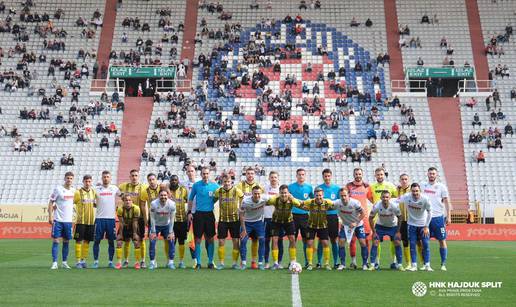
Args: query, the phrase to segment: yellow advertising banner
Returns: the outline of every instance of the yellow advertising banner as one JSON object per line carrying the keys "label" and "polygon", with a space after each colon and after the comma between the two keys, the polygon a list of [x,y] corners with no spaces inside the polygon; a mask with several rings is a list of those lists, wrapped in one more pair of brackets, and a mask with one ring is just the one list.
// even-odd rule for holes
{"label": "yellow advertising banner", "polygon": [[46,205],[28,205],[21,204],[17,205],[0,205],[0,222],[44,222],[48,221],[48,214]]}
{"label": "yellow advertising banner", "polygon": [[509,208],[505,207],[507,208],[495,208],[494,212],[494,216],[495,224],[516,224],[516,208]]}

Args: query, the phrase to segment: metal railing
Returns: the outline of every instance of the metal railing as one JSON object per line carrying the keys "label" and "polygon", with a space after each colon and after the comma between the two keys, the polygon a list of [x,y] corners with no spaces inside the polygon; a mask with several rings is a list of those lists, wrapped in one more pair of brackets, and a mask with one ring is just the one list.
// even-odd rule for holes
{"label": "metal railing", "polygon": [[479,80],[463,79],[458,81],[458,94],[462,93],[483,92],[493,92],[494,86],[493,81],[491,80]]}
{"label": "metal railing", "polygon": [[93,79],[91,83],[90,92],[98,93],[99,92],[101,93],[105,91],[106,93],[111,94],[116,90],[119,94],[123,96],[125,92],[125,80],[123,79]]}
{"label": "metal railing", "polygon": [[391,91],[394,92],[422,92],[426,93],[427,91],[426,82],[428,81],[424,80],[391,80]]}
{"label": "metal railing", "polygon": [[191,80],[187,79],[165,79],[161,78],[163,79],[157,79],[156,82],[156,92],[170,92],[168,91],[175,92],[173,91],[182,92],[189,92],[191,89]]}

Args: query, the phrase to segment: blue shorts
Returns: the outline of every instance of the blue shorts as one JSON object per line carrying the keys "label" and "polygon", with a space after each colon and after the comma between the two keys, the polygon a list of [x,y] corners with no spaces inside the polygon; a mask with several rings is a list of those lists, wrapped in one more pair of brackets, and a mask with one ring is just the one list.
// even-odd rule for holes
{"label": "blue shorts", "polygon": [[[366,237],[366,235],[365,230],[363,225],[361,225],[354,228],[354,235],[359,239],[365,239]],[[345,226],[342,226],[339,232],[339,235],[338,235],[340,239],[347,239],[346,237],[346,233],[344,227]]]}
{"label": "blue shorts", "polygon": [[116,239],[115,232],[115,219],[100,218],[96,218],[98,219],[95,219],[95,240],[101,241],[100,240],[104,239],[105,235],[107,239],[111,241]]}
{"label": "blue shorts", "polygon": [[265,223],[262,221],[257,221],[253,222],[245,222],[245,226],[248,237],[252,237],[252,234],[254,234],[254,237],[259,238],[264,238],[265,236]]}
{"label": "blue shorts", "polygon": [[411,225],[408,225],[408,238],[410,242],[415,242],[421,240],[429,240],[429,237],[425,237],[423,231],[424,227],[420,227]]}
{"label": "blue shorts", "polygon": [[70,223],[54,221],[53,225],[52,226],[52,238],[62,238],[66,240],[71,240],[72,238],[72,223]]}
{"label": "blue shorts", "polygon": [[167,240],[167,238],[170,233],[169,229],[169,225],[165,225],[167,226],[155,226],[156,233],[155,231],[155,233],[157,237],[161,234],[162,237],[166,240]]}
{"label": "blue shorts", "polygon": [[444,240],[447,238],[446,237],[445,216],[440,216],[438,217],[434,217],[432,218],[429,226],[430,235],[431,239],[432,237],[438,240]]}
{"label": "blue shorts", "polygon": [[384,236],[389,236],[391,241],[393,241],[397,239],[399,240],[401,238],[396,238],[396,235],[398,228],[397,226],[392,227],[388,227],[380,225],[375,225],[376,235],[377,236],[373,239],[375,240],[379,240],[380,242],[384,242],[383,241]]}

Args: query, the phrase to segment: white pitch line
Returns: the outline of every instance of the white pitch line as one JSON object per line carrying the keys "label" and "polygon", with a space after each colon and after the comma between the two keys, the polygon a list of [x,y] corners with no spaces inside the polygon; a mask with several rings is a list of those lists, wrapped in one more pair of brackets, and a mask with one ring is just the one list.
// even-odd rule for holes
{"label": "white pitch line", "polygon": [[291,274],[292,278],[291,284],[292,290],[292,306],[295,307],[302,307],[302,303],[299,285],[299,275],[297,274]]}

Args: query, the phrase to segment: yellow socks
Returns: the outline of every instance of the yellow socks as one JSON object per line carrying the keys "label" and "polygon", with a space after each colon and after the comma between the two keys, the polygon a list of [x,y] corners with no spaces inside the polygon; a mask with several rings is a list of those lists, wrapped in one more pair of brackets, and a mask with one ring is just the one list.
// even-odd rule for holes
{"label": "yellow socks", "polygon": [[76,241],[75,246],[75,254],[77,262],[80,262],[81,259],[82,245],[81,243],[77,243]]}
{"label": "yellow socks", "polygon": [[89,243],[88,241],[84,241],[82,244],[82,248],[81,257],[82,260],[86,260],[88,258],[89,248]]}
{"label": "yellow socks", "polygon": [[407,266],[411,264],[410,248],[408,245],[407,247],[403,247],[403,252],[404,262],[405,266]]}
{"label": "yellow socks", "polygon": [[[144,240],[142,240],[140,246],[141,260],[144,261],[145,261],[146,255],[146,241]],[[168,259],[168,253],[166,258]]]}
{"label": "yellow socks", "polygon": [[125,249],[125,245],[124,248],[120,247],[117,247],[116,250],[116,256],[119,263],[121,262],[123,253],[123,249]]}
{"label": "yellow socks", "polygon": [[424,259],[422,253],[422,247],[421,245],[417,245],[417,252],[419,256],[419,258],[422,263],[424,262]]}
{"label": "yellow socks", "polygon": [[140,262],[142,258],[142,250],[140,246],[139,248],[135,248],[134,250],[135,258],[136,262]]}
{"label": "yellow socks", "polygon": [[307,247],[306,249],[307,261],[310,266],[312,264],[313,256],[313,247]]}
{"label": "yellow socks", "polygon": [[293,248],[289,248],[289,252],[290,260],[291,262],[295,262],[296,260],[296,249],[295,247]]}
{"label": "yellow socks", "polygon": [[328,247],[323,247],[323,259],[324,265],[329,265],[330,253],[330,248]]}
{"label": "yellow socks", "polygon": [[223,246],[219,246],[218,249],[218,253],[219,261],[222,263],[224,263],[225,253],[225,247]]}
{"label": "yellow socks", "polygon": [[123,251],[123,255],[125,260],[126,258],[126,261],[129,257],[130,243],[131,242],[124,242]]}
{"label": "yellow socks", "polygon": [[[278,263],[279,254],[279,250],[277,249],[272,249],[272,256],[274,263]],[[292,260],[292,256],[291,254],[291,258]]]}
{"label": "yellow socks", "polygon": [[[381,256],[380,258],[381,252],[381,244],[378,245],[377,256],[377,263],[380,263],[380,260]],[[371,243],[372,245],[372,242]]]}
{"label": "yellow socks", "polygon": [[185,246],[184,244],[180,245],[179,245],[178,251],[179,249],[179,255],[180,261],[183,261],[184,260],[185,250]]}
{"label": "yellow socks", "polygon": [[251,252],[252,260],[255,261],[258,259],[258,240],[252,240],[251,248]]}
{"label": "yellow socks", "polygon": [[390,251],[391,255],[392,263],[396,263],[396,259],[395,248],[394,241],[390,241]]}
{"label": "yellow socks", "polygon": [[170,249],[168,240],[166,238],[163,240],[164,244],[165,258],[166,259],[168,259],[169,255],[169,249]]}
{"label": "yellow socks", "polygon": [[232,252],[232,257],[233,263],[237,263],[239,255],[239,250],[237,249],[233,249]]}

